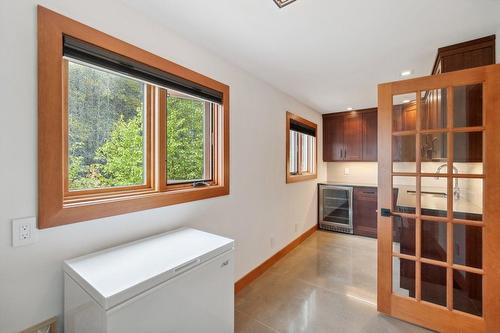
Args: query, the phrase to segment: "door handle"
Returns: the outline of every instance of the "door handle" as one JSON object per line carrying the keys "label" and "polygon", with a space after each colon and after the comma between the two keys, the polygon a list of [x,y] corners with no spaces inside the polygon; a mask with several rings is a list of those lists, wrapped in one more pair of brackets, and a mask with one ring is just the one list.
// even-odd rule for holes
{"label": "door handle", "polygon": [[175,268],[174,271],[174,273],[178,273],[180,271],[187,269],[200,263],[201,261],[201,259],[199,258],[197,258],[180,266]]}
{"label": "door handle", "polygon": [[382,208],[381,211],[381,216],[384,217],[391,217],[392,215],[392,214],[391,210],[386,208]]}

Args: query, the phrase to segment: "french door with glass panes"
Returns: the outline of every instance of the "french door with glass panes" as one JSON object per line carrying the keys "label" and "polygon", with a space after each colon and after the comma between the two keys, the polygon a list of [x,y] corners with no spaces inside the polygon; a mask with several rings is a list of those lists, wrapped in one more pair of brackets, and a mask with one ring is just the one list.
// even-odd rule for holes
{"label": "french door with glass panes", "polygon": [[500,332],[500,64],[379,85],[378,133],[379,169],[378,266],[378,311],[441,332]]}

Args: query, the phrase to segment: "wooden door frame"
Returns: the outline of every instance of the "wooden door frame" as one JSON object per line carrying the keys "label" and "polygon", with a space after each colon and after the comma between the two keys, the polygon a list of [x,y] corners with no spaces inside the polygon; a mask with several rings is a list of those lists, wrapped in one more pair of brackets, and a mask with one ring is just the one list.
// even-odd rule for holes
{"label": "wooden door frame", "polygon": [[[420,302],[392,294],[392,217],[378,216],[378,311],[394,317],[442,332],[455,332],[459,329],[463,332],[500,332],[500,260],[500,217],[500,155],[497,150],[500,145],[500,64],[431,76],[382,84],[378,88],[378,149],[379,153],[378,174],[378,212],[384,207],[388,208],[392,206],[392,96],[452,86],[461,86],[483,82],[483,119],[484,129],[483,152],[484,177],[483,194],[484,198],[483,223],[483,317],[478,317],[424,302]],[[420,214],[417,206],[416,216]],[[417,130],[419,126],[417,118]]]}

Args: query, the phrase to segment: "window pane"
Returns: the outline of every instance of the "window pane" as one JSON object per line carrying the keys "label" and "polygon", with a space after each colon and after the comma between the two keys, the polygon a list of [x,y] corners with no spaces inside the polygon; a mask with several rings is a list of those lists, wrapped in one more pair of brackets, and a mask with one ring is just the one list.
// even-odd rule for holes
{"label": "window pane", "polygon": [[483,292],[482,281],[482,276],[478,274],[456,270],[453,270],[453,309],[479,316],[482,316],[483,311],[482,306],[482,296]]}
{"label": "window pane", "polygon": [[316,138],[310,135],[299,132],[290,129],[290,162],[289,171],[292,175],[303,174],[313,174],[315,171],[315,142]]}
{"label": "window pane", "polygon": [[410,260],[405,259],[401,259],[397,257],[393,257],[392,278],[392,289],[394,294],[402,296],[414,298],[415,296],[415,262]]}
{"label": "window pane", "polygon": [[474,226],[458,224],[453,224],[453,263],[466,266],[478,268],[482,268],[482,228]]}
{"label": "window pane", "polygon": [[447,272],[446,268],[425,263],[421,263],[421,296],[422,300],[442,306],[446,306],[446,294],[447,276]]}
{"label": "window pane", "polygon": [[410,94],[398,95],[393,96],[393,113],[392,117],[393,121],[393,132],[402,131],[408,131],[416,129],[416,93],[408,93]]}
{"label": "window pane", "polygon": [[68,187],[70,191],[121,186],[141,185],[145,183],[145,162],[144,117],[145,85],[141,82],[89,66],[69,61],[68,67]]}
{"label": "window pane", "polygon": [[453,217],[456,219],[463,219],[481,221],[483,216],[483,179],[453,178]]}
{"label": "window pane", "polygon": [[421,220],[421,256],[425,258],[446,262],[447,258],[447,227],[446,223],[437,222]]}
{"label": "window pane", "polygon": [[301,136],[302,152],[301,171],[302,173],[306,173],[310,170],[308,169],[309,165],[308,166],[310,151],[309,146],[309,142],[308,137],[310,136],[301,133],[300,136]]}
{"label": "window pane", "polygon": [[454,119],[454,127],[462,127],[483,126],[483,89],[482,84],[476,84],[467,86],[455,87],[453,89],[453,97],[454,103],[453,102],[454,111],[453,109]]}
{"label": "window pane", "polygon": [[416,229],[415,231],[415,219],[407,218],[406,217],[394,216],[393,219],[392,230],[393,228],[393,251],[399,253],[415,256]]}
{"label": "window pane", "polygon": [[289,172],[292,174],[297,174],[298,170],[298,132],[290,130],[290,155]]}
{"label": "window pane", "polygon": [[416,212],[416,177],[404,176],[394,176],[393,179],[393,211],[402,213],[415,214]]}
{"label": "window pane", "polygon": [[212,153],[211,134],[211,118],[210,103],[171,91],[167,98],[167,184],[195,181],[210,180],[211,178]]}
{"label": "window pane", "polygon": [[438,129],[447,127],[447,91],[446,87],[441,89],[438,89],[426,91],[421,91],[421,128],[425,130],[426,129]]}
{"label": "window pane", "polygon": [[392,141],[392,149],[393,171],[396,172],[416,172],[416,135],[405,135],[403,136],[393,136]]}

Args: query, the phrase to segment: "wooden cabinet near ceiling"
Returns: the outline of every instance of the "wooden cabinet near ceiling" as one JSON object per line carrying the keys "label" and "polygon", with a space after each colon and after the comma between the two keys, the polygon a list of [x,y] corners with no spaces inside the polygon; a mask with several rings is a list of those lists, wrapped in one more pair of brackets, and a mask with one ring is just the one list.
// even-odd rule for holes
{"label": "wooden cabinet near ceiling", "polygon": [[353,191],[353,220],[354,234],[357,235],[375,238],[377,237],[377,188],[371,187],[355,187]]}
{"label": "wooden cabinet near ceiling", "polygon": [[376,109],[371,112],[366,112],[362,114],[363,119],[362,123],[363,127],[363,134],[362,132],[363,140],[363,148],[362,159],[365,161],[377,161],[377,137],[378,133],[377,129],[378,125],[378,115]]}
{"label": "wooden cabinet near ceiling", "polygon": [[444,47],[438,49],[438,52],[432,72],[432,74],[437,74],[470,68],[488,65],[495,64],[495,35],[485,37]]}
{"label": "wooden cabinet near ceiling", "polygon": [[323,160],[327,162],[336,161],[377,161],[377,108],[368,109],[349,112],[337,113],[323,115]]}

